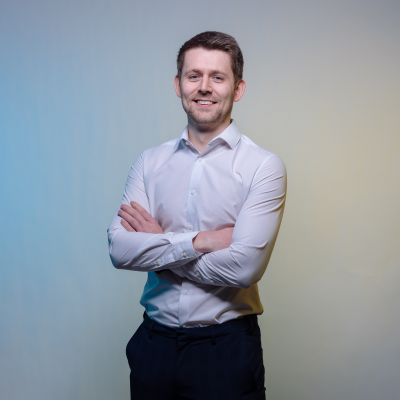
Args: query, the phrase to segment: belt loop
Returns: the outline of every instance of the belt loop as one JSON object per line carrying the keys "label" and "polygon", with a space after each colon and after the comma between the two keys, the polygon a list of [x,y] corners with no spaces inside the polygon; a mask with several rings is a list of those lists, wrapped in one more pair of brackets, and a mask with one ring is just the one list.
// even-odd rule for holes
{"label": "belt loop", "polygon": [[153,337],[153,328],[155,321],[151,319],[150,318],[151,323],[150,321],[149,331],[150,329],[149,334],[149,336],[152,341]]}
{"label": "belt loop", "polygon": [[216,344],[216,341],[214,335],[214,325],[211,325],[211,344],[214,345]]}

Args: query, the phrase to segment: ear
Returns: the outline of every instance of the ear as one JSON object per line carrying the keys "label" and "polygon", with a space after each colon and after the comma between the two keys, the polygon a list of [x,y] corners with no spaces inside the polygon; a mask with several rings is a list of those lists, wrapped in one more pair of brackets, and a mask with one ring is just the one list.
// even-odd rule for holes
{"label": "ear", "polygon": [[245,91],[246,84],[244,80],[243,79],[239,81],[236,87],[234,99],[235,102],[238,102],[241,98],[243,95]]}
{"label": "ear", "polygon": [[176,93],[179,98],[181,98],[181,91],[180,86],[179,79],[178,75],[176,75],[174,81],[174,85]]}

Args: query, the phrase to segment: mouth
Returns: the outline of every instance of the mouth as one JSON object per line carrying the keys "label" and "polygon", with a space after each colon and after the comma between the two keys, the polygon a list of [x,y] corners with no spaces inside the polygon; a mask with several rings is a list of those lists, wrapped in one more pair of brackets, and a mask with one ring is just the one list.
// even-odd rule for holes
{"label": "mouth", "polygon": [[216,102],[208,100],[207,100],[195,99],[197,100],[193,100],[196,104],[202,107],[209,107],[215,104],[216,104]]}

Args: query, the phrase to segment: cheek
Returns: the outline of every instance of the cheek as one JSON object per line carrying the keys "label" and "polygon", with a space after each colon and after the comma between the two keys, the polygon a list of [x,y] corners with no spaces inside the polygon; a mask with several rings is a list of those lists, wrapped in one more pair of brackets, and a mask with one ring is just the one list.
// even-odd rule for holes
{"label": "cheek", "polygon": [[195,95],[197,86],[195,85],[185,85],[185,86],[181,88],[181,90],[182,96],[186,98],[186,99],[189,98],[193,97]]}
{"label": "cheek", "polygon": [[214,90],[215,95],[224,102],[231,102],[234,96],[234,92],[232,91],[230,87],[219,87]]}
{"label": "cheek", "polygon": [[225,107],[227,105],[231,102],[231,97],[230,99],[229,94],[221,94],[219,97],[220,100],[219,100],[221,104]]}

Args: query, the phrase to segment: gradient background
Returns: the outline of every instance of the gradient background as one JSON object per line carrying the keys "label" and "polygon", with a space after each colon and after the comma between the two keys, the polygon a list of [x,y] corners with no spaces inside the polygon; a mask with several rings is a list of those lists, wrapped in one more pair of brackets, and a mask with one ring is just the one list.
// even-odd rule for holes
{"label": "gradient background", "polygon": [[121,198],[129,169],[139,152],[179,136],[187,121],[173,87],[176,53],[184,41],[204,30],[220,30],[236,37],[245,56],[246,93],[232,114],[242,132],[262,146],[282,157],[288,170],[287,205],[281,229],[269,267],[259,285],[265,312],[260,318],[265,359],[267,398],[271,400],[389,400],[399,398],[400,388],[400,244],[400,178],[400,4],[399,0],[281,1],[133,1],[117,0],[44,1],[0,0],[0,94],[1,162],[0,397],[5,400],[105,400],[130,398],[125,346],[143,318],[139,301],[147,274],[115,270],[109,261],[106,230]]}

